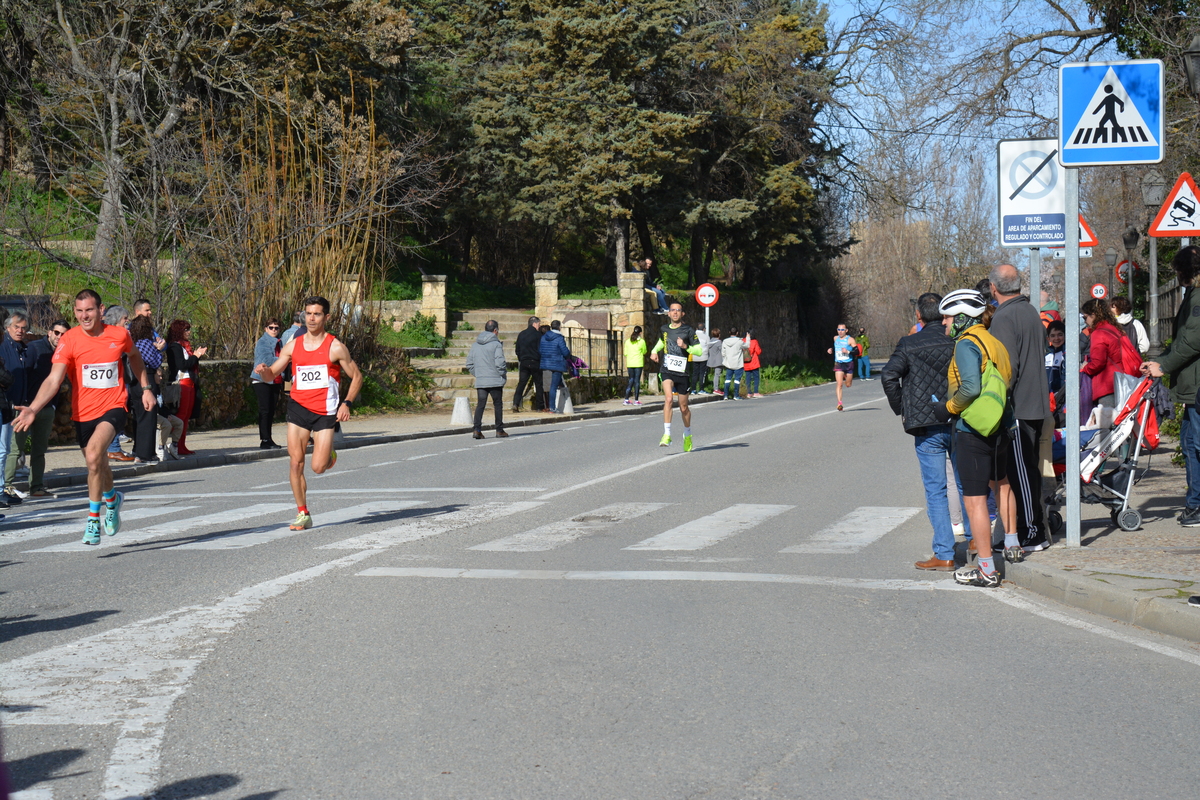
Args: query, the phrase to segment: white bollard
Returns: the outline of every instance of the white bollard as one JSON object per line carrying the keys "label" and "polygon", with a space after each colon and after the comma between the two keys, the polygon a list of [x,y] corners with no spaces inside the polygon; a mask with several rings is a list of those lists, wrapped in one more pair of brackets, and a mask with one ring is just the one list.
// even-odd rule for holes
{"label": "white bollard", "polygon": [[568,391],[562,391],[564,398],[562,404],[562,413],[565,415],[570,415],[574,413],[573,406],[570,394]]}
{"label": "white bollard", "polygon": [[452,425],[472,425],[473,421],[469,401],[467,397],[456,397],[451,422]]}

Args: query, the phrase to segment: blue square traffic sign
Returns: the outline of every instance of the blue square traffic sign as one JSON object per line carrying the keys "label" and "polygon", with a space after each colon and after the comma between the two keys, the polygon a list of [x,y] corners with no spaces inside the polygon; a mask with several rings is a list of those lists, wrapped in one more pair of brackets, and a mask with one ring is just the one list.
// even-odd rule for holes
{"label": "blue square traffic sign", "polygon": [[1155,59],[1115,62],[1094,62],[1063,65],[1059,72],[1059,163],[1067,167],[1159,163],[1164,155],[1164,70],[1162,61]]}

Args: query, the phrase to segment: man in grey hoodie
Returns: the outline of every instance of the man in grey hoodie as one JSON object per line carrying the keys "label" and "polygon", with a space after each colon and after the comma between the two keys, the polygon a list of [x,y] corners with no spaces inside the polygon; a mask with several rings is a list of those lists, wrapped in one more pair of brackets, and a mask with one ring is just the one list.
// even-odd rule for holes
{"label": "man in grey hoodie", "polygon": [[474,426],[473,438],[484,439],[481,429],[483,415],[488,397],[492,398],[495,420],[496,438],[504,438],[509,435],[503,430],[502,409],[502,390],[506,381],[507,367],[502,344],[497,335],[499,322],[489,319],[484,326],[484,331],[479,334],[467,357],[466,368],[474,376],[477,396],[477,401],[474,417]]}

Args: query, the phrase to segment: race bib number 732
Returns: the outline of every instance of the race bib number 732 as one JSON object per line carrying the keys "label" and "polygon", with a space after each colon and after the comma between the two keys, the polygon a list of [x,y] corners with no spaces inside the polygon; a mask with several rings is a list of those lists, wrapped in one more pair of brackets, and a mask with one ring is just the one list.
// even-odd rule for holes
{"label": "race bib number 732", "polygon": [[687,357],[678,355],[665,354],[664,363],[666,371],[681,374],[685,374],[687,370]]}
{"label": "race bib number 732", "polygon": [[301,390],[326,390],[329,385],[329,378],[328,365],[308,365],[294,368],[293,388]]}
{"label": "race bib number 732", "polygon": [[82,383],[85,388],[94,389],[110,389],[119,387],[119,361],[99,364],[86,364],[82,366]]}

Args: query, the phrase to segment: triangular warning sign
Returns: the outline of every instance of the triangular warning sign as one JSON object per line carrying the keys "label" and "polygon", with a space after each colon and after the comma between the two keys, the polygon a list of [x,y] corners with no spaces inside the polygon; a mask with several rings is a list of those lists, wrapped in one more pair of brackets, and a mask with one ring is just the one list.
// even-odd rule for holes
{"label": "triangular warning sign", "polygon": [[1083,115],[1066,140],[1067,145],[1073,150],[1087,148],[1106,148],[1120,145],[1156,147],[1158,143],[1151,128],[1147,124],[1113,69],[1109,67],[1103,79],[1097,87]]}
{"label": "triangular warning sign", "polygon": [[1200,192],[1190,174],[1185,172],[1181,174],[1150,227],[1148,232],[1151,237],[1187,237],[1200,235],[1200,215],[1198,211]]}
{"label": "triangular warning sign", "polygon": [[1080,213],[1079,218],[1080,233],[1079,234],[1079,247],[1094,247],[1098,245],[1098,241],[1095,234],[1081,214]]}

